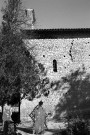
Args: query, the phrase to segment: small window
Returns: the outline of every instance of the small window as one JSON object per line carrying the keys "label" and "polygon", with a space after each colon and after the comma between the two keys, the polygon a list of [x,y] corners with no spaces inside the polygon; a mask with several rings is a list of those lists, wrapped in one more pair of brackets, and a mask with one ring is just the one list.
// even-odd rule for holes
{"label": "small window", "polygon": [[57,61],[55,60],[53,60],[53,71],[56,72],[57,72]]}

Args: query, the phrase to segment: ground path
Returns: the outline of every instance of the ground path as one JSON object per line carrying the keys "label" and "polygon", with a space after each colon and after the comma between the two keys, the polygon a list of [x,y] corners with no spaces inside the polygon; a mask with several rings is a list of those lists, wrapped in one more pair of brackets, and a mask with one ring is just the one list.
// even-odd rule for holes
{"label": "ground path", "polygon": [[[22,135],[34,135],[33,132],[33,128],[31,127],[33,127],[31,122],[31,125],[29,120],[28,122],[26,122],[22,123],[17,126],[17,133],[20,133]],[[50,127],[48,124],[49,128],[47,130],[46,128],[44,135],[56,135],[56,133],[59,133],[57,135],[61,135],[61,133],[62,129],[60,129],[50,128]],[[3,135],[2,126],[2,124],[0,124],[0,135]],[[52,128],[52,125],[53,124],[49,123],[51,126]]]}
{"label": "ground path", "polygon": [[[17,132],[22,134],[23,135],[32,135],[33,134],[34,135],[33,132],[32,128],[22,128],[18,127],[17,130],[18,128]],[[47,129],[47,131],[46,129],[44,135],[54,135],[55,133],[60,133],[60,130],[51,129]],[[60,135],[61,134],[59,134],[59,135]]]}
{"label": "ground path", "polygon": [[[33,124],[30,125],[30,122],[26,122],[28,123],[23,123],[19,125],[18,124],[17,131],[17,132],[22,134],[23,135],[33,135],[33,128],[32,127],[34,126],[30,126]],[[57,133],[59,133],[59,135],[61,135],[61,133],[62,129],[58,128],[60,129],[53,128],[55,127],[52,128],[50,128],[49,124],[51,124],[50,122],[48,125],[49,128],[45,130],[45,131],[44,135],[53,135]],[[50,126],[52,127],[52,125]]]}

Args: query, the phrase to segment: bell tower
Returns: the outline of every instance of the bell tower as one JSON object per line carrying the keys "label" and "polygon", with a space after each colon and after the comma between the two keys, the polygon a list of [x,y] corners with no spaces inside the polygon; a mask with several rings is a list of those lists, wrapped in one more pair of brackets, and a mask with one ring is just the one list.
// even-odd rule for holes
{"label": "bell tower", "polygon": [[35,22],[36,22],[34,9],[27,9],[25,10],[26,18],[26,28],[30,29],[34,29],[35,27]]}

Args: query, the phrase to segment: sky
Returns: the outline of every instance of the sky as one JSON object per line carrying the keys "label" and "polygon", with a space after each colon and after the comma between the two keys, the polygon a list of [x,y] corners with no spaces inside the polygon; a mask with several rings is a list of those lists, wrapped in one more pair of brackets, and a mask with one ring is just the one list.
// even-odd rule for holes
{"label": "sky", "polygon": [[[68,28],[90,28],[90,0],[22,0],[25,8],[31,8],[35,10],[35,12],[37,23],[36,23],[37,28]],[[2,7],[3,3],[4,0],[0,0],[0,8]],[[0,23],[1,21],[1,16],[2,16],[0,12]]]}

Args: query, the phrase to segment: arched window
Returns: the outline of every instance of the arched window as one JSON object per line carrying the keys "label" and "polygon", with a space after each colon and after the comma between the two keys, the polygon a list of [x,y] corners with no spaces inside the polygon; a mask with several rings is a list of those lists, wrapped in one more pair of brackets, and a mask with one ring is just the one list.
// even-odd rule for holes
{"label": "arched window", "polygon": [[53,71],[56,72],[57,72],[57,62],[54,58],[53,63]]}

